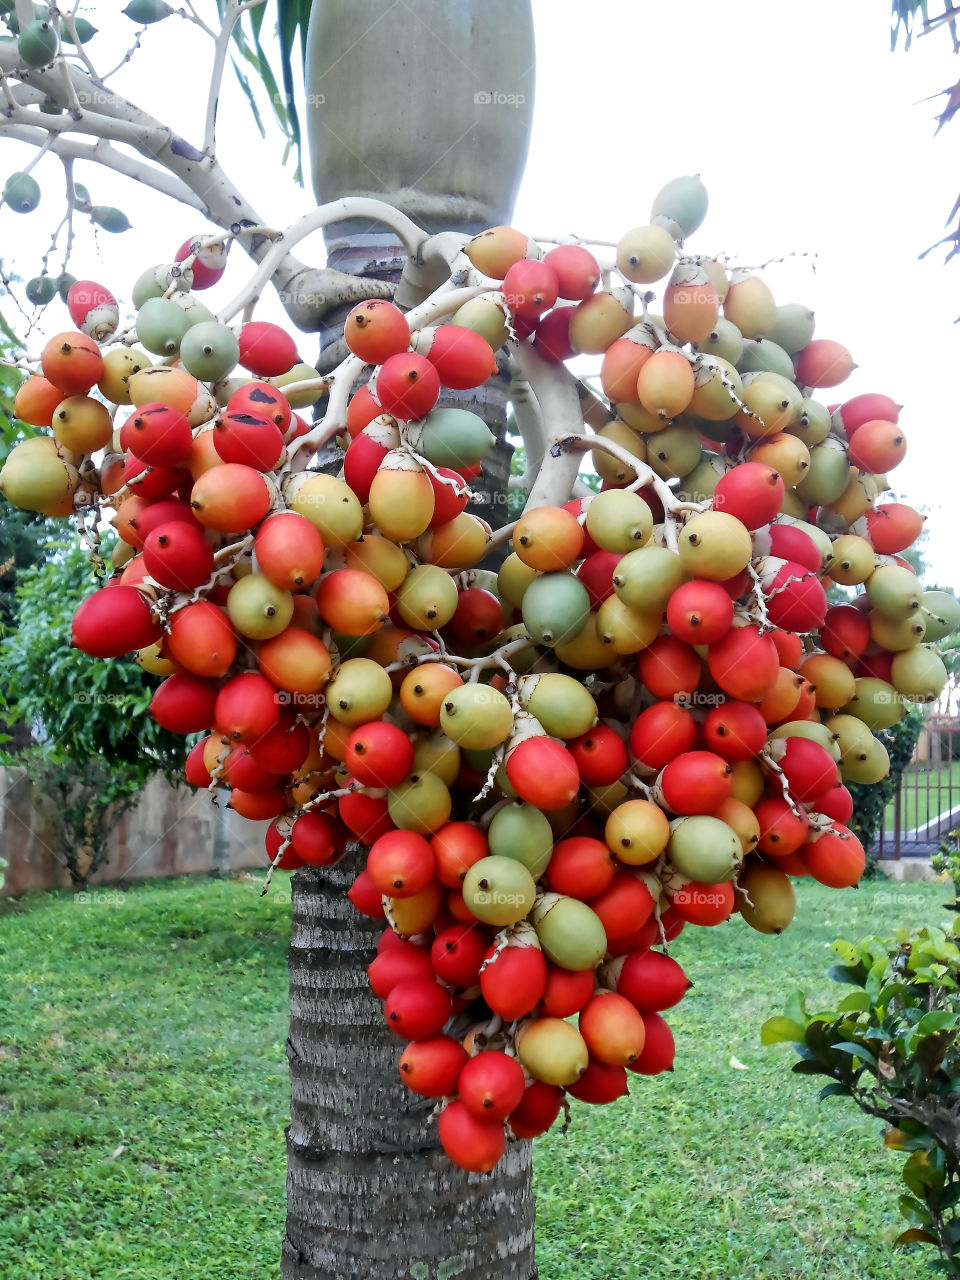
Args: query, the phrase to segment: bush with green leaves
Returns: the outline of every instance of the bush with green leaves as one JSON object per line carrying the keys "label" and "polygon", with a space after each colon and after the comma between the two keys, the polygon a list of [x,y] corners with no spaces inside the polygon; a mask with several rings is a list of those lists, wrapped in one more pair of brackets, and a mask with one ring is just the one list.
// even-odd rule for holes
{"label": "bush with green leaves", "polygon": [[885,1144],[907,1154],[901,1173],[906,1189],[898,1198],[899,1209],[909,1225],[898,1237],[898,1244],[928,1244],[937,1249],[930,1268],[951,1277],[960,1277],[960,948],[957,936],[931,926],[912,934],[900,930],[894,939],[870,938],[855,944],[840,939],[832,945],[842,963],[830,970],[830,977],[853,988],[835,1007],[810,1014],[800,992],[789,1000],[784,1014],[767,1020],[762,1029],[763,1044],[792,1041],[800,1054],[794,1073],[827,1076],[830,1082],[820,1091],[820,1098],[850,1097],[861,1110],[886,1122]]}
{"label": "bush with green leaves", "polygon": [[156,680],[149,679],[131,659],[93,660],[70,644],[72,616],[81,602],[95,587],[87,554],[81,546],[51,543],[46,561],[18,574],[16,589],[16,624],[0,640],[0,716],[9,725],[19,723],[28,727],[33,745],[15,751],[0,747],[0,761],[9,767],[28,769],[36,789],[48,796],[60,827],[62,853],[77,884],[105,861],[107,838],[112,823],[135,802],[146,781],[157,772],[174,782],[181,773],[188,744],[183,739],[160,728],[147,712]]}

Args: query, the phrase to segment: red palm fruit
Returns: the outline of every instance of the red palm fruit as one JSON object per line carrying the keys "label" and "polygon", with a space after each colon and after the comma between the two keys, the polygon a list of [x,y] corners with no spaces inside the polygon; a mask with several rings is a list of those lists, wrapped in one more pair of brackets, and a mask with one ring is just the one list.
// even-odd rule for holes
{"label": "red palm fruit", "polygon": [[196,788],[207,788],[211,780],[211,775],[204,761],[204,751],[207,745],[209,737],[199,740],[190,750],[184,763],[184,773],[187,784]]}
{"label": "red palm fruit", "polygon": [[538,1081],[532,1081],[527,1086],[522,1100],[508,1118],[508,1122],[515,1137],[519,1139],[529,1139],[540,1135],[548,1130],[556,1119],[562,1107],[564,1091],[560,1087],[551,1085]]}
{"label": "red palm fruit", "polygon": [[195,255],[190,270],[192,274],[192,290],[204,290],[211,287],[221,279],[226,268],[226,258],[229,244],[202,245],[198,239],[184,241],[175,254],[175,262],[183,262],[190,256]]}
{"label": "red palm fruit", "polygon": [[892,664],[895,654],[885,651],[878,651],[871,653],[866,653],[862,656],[853,669],[854,676],[858,679],[868,677],[882,680],[892,685]]}
{"label": "red palm fruit", "polygon": [[384,412],[403,420],[416,420],[425,416],[434,406],[439,396],[440,382],[436,369],[425,357],[409,352],[389,356],[381,365],[376,377],[376,396]]}
{"label": "red palm fruit", "polygon": [[519,1105],[523,1098],[526,1083],[523,1069],[517,1059],[499,1051],[484,1051],[471,1058],[462,1069],[458,1083],[459,1098],[470,1112],[477,1117],[502,1121]]}
{"label": "red palm fruit", "polygon": [[822,555],[811,537],[801,530],[791,525],[775,523],[769,526],[770,554],[784,560],[795,562],[814,573],[819,572],[822,566]]}
{"label": "red palm fruit", "polygon": [[883,474],[897,466],[903,459],[907,450],[906,438],[899,425],[876,419],[860,426],[848,446],[850,462],[865,472]]}
{"label": "red palm fruit", "polygon": [[549,811],[561,809],[572,802],[579,790],[580,778],[575,759],[563,744],[550,737],[527,738],[512,750],[506,759],[506,774],[511,785],[521,799],[538,808]]}
{"label": "red palm fruit", "polygon": [[706,580],[692,579],[680,585],[671,596],[666,609],[667,621],[674,635],[679,640],[690,645],[709,644],[721,639],[731,627],[734,615],[733,600],[721,584]]}
{"label": "red palm fruit", "polygon": [[529,567],[541,571],[555,571],[565,569],[581,556],[584,540],[584,530],[574,515],[566,508],[547,505],[533,509],[520,517],[513,533],[512,544],[517,557]]}
{"label": "red palm fruit", "polygon": [[653,696],[667,703],[682,694],[690,694],[697,688],[702,674],[700,658],[690,646],[670,635],[662,635],[637,655],[637,670],[640,679]]}
{"label": "red palm fruit", "polygon": [[693,747],[697,737],[697,725],[690,710],[674,702],[657,702],[638,715],[631,729],[629,743],[630,753],[637,762],[658,772],[672,759]]}
{"label": "red palm fruit", "polygon": [[32,375],[21,384],[16,393],[13,408],[14,416],[31,425],[41,427],[51,427],[53,414],[64,398],[64,393],[47,379],[39,375]]}
{"label": "red palm fruit", "polygon": [[150,607],[136,587],[117,584],[93,593],[84,600],[74,614],[72,624],[72,644],[90,656],[102,658],[117,657],[157,642],[163,633],[161,624],[153,618]]}
{"label": "red palm fruit", "polygon": [[178,664],[197,675],[215,677],[224,676],[234,662],[237,650],[236,636],[225,612],[207,600],[200,600],[189,604],[171,614],[165,644],[166,651]]}
{"label": "red palm fruit", "polygon": [[252,821],[267,821],[285,812],[288,806],[285,788],[279,788],[263,792],[254,792],[235,789],[231,791],[228,806],[241,816]]}
{"label": "red palm fruit", "polygon": [[126,457],[124,463],[124,482],[129,488],[131,492],[149,502],[168,497],[177,489],[184,473],[172,467],[151,467],[131,454]]}
{"label": "red palm fruit", "polygon": [[249,750],[255,761],[263,768],[279,774],[294,773],[302,767],[311,749],[311,738],[309,729],[284,708],[281,708],[281,715],[274,725],[250,741]]}
{"label": "red palm fruit", "polygon": [[120,444],[124,449],[128,449],[141,461],[152,466],[171,466],[184,462],[190,455],[193,438],[191,425],[185,415],[173,407],[160,403],[149,403],[135,410],[121,427]]}
{"label": "red palm fruit", "polygon": [[840,824],[848,824],[853,814],[854,806],[853,798],[846,785],[839,785],[817,796],[816,801],[816,810]]}
{"label": "red palm fruit", "polygon": [[856,887],[865,871],[865,852],[859,839],[842,824],[834,823],[829,831],[815,833],[800,849],[800,855],[809,872],[818,882],[832,888]]}
{"label": "red palm fruit", "polygon": [[449,994],[433,980],[406,979],[393,986],[385,1001],[385,1015],[388,1028],[395,1034],[406,1040],[420,1040],[439,1035],[452,1012],[452,1003]]}
{"label": "red palm fruit", "polygon": [[762,587],[766,600],[768,617],[775,626],[792,631],[804,633],[816,630],[822,625],[828,607],[826,594],[815,572],[800,563],[770,559],[765,562],[768,567],[762,576]]}
{"label": "red palm fruit", "polygon": [[276,377],[288,372],[299,360],[295,341],[283,328],[270,322],[251,321],[241,326],[238,336],[240,350],[239,364],[259,378]]}
{"label": "red palm fruit", "polygon": [[104,370],[103,358],[96,342],[91,338],[79,332],[62,332],[51,337],[41,351],[41,367],[43,376],[66,396],[84,394],[102,378]]}
{"label": "red palm fruit", "polygon": [[307,705],[318,705],[316,697],[328,680],[332,663],[330,653],[320,639],[303,628],[290,624],[277,636],[258,644],[257,663],[261,672],[279,688],[298,696],[290,700],[299,703],[306,700]]}
{"label": "red palm fruit", "polygon": [[656,1011],[642,1014],[645,1028],[645,1041],[643,1050],[638,1058],[629,1065],[628,1069],[641,1074],[654,1075],[674,1070],[675,1044],[672,1032],[665,1020]]}
{"label": "red palm fruit", "polygon": [[149,576],[141,554],[136,554],[124,566],[118,580],[119,585],[136,586],[141,583]]}
{"label": "red palm fruit", "polygon": [[649,890],[644,882],[628,872],[622,871],[616,873],[609,887],[590,901],[590,908],[600,919],[607,936],[608,943],[612,945],[618,940],[627,938],[638,930],[653,915],[655,904]]}
{"label": "red palm fruit", "polygon": [[880,419],[897,423],[901,406],[889,397],[880,393],[863,393],[843,403],[835,412],[849,438],[860,426],[869,421]]}
{"label": "red palm fruit", "polygon": [[277,697],[277,689],[260,673],[245,672],[233,676],[224,684],[217,696],[215,712],[215,728],[232,743],[250,744],[262,737],[277,721],[281,705]]}
{"label": "red palm fruit", "polygon": [[[429,527],[434,528],[450,522],[465,509],[469,499],[469,487],[459,472],[447,467],[437,467],[425,472],[434,492],[434,510]],[[440,477],[444,477],[453,483],[445,483]]]}
{"label": "red palm fruit", "polygon": [[628,955],[619,965],[619,971],[616,976],[616,990],[624,996],[643,1014],[658,1012],[678,1004],[691,984],[680,965],[662,952],[652,950]]}
{"label": "red palm fruit", "polygon": [[[586,499],[578,498],[569,501],[563,505],[563,509],[569,512],[577,518],[584,514]],[[585,526],[581,526],[583,530],[583,539],[582,554],[589,557],[600,549],[590,536]],[[645,491],[641,491],[641,496],[646,499],[647,495]]]}
{"label": "red palm fruit", "polygon": [[382,407],[372,394],[368,386],[364,385],[355,391],[350,400],[347,410],[346,422],[349,436],[353,439],[375,418],[383,413]]}
{"label": "red palm fruit", "polygon": [[489,855],[489,846],[485,833],[469,822],[449,822],[434,832],[429,842],[433,850],[436,864],[435,874],[440,883],[449,888],[459,889],[468,869],[476,862]]}
{"label": "red palm fruit", "polygon": [[389,813],[386,799],[357,791],[338,799],[338,811],[341,819],[353,835],[364,844],[371,845],[383,835],[394,829]]}
{"label": "red palm fruit", "polygon": [[577,1100],[587,1104],[600,1105],[610,1103],[629,1092],[625,1066],[608,1064],[591,1055],[585,1071],[576,1082],[566,1087],[566,1092]]}
{"label": "red palm fruit", "polygon": [[603,841],[589,837],[575,836],[561,841],[555,845],[549,864],[542,877],[543,881],[552,891],[588,902],[609,887],[617,870],[617,862],[612,852]]}
{"label": "red palm fruit", "polygon": [[150,505],[167,507],[174,505],[173,500],[169,502],[150,504],[138,496],[130,495],[123,498],[111,523],[121,539],[138,550],[142,550],[143,536],[139,529],[139,523],[143,514],[150,509]]}
{"label": "red palm fruit", "polygon": [[639,1056],[643,1048],[645,1032],[641,1015],[627,998],[615,992],[603,992],[594,996],[579,1014],[578,1026],[592,1056],[607,1065],[625,1067]]}
{"label": "red palm fruit", "polygon": [[766,724],[771,725],[781,723],[786,720],[799,718],[797,712],[804,681],[795,670],[781,666],[773,685],[756,705]]}
{"label": "red palm fruit", "polygon": [[473,925],[464,923],[451,925],[439,933],[432,944],[430,956],[434,973],[443,983],[456,988],[468,988],[476,985],[479,979],[479,970],[488,949],[490,940],[487,931],[477,926],[475,921]]}
{"label": "red palm fruit", "polygon": [[447,323],[419,335],[415,348],[434,365],[443,386],[456,390],[467,390],[480,386],[496,373],[496,360],[490,345],[482,335],[463,326]]}
{"label": "red palm fruit", "polygon": [[388,619],[390,603],[387,593],[379,581],[372,575],[362,570],[345,568],[324,575],[316,594],[317,604],[325,622],[336,631],[352,636],[371,635],[382,627]]}
{"label": "red palm fruit", "polygon": [[637,397],[637,381],[642,367],[653,354],[655,348],[643,341],[636,341],[632,338],[625,336],[612,341],[604,353],[600,370],[601,386],[608,399],[615,404],[635,402]]}
{"label": "red palm fruit", "polygon": [[438,1134],[442,1146],[449,1159],[459,1167],[469,1172],[488,1173],[494,1168],[504,1154],[506,1139],[502,1121],[481,1119],[472,1114],[459,1099],[448,1104],[440,1115],[438,1122]]}
{"label": "red palm fruit", "polygon": [[200,528],[182,521],[160,525],[144,540],[143,563],[148,574],[163,586],[179,591],[185,591],[204,585],[214,572],[214,557],[212,548]]}
{"label": "red palm fruit", "polygon": [[545,988],[537,1009],[545,1016],[565,1018],[579,1012],[593,995],[595,986],[595,974],[593,970],[573,971],[548,963]]}
{"label": "red palm fruit", "polygon": [[[133,515],[132,524],[142,540],[161,525],[180,522],[197,529],[201,527],[195,518],[188,504],[175,499],[167,499],[143,505],[138,514]],[[128,503],[141,502],[131,497],[121,508],[124,513]]]}
{"label": "red palm fruit", "polygon": [[230,751],[223,763],[223,777],[227,785],[232,788],[252,792],[265,792],[278,789],[283,780],[283,776],[263,770],[256,762],[247,748],[237,746]]}
{"label": "red palm fruit", "polygon": [[186,734],[209,729],[213,721],[213,711],[217,693],[216,685],[212,681],[206,680],[184,671],[179,671],[163,680],[154,692],[150,705],[150,713],[161,727],[173,733]]}
{"label": "red palm fruit", "polygon": [[708,884],[690,881],[671,894],[671,904],[687,923],[705,926],[714,926],[729,919],[735,904],[735,896],[732,882]]}
{"label": "red palm fruit", "polygon": [[568,301],[582,301],[592,295],[600,281],[600,268],[594,255],[580,245],[560,245],[544,254],[543,262],[555,272],[558,286],[558,297]]}
{"label": "red palm fruit", "polygon": [[284,450],[283,436],[279,429],[264,416],[248,412],[224,410],[218,417],[213,428],[215,449],[225,463],[242,464],[262,472],[270,471],[279,462]]}
{"label": "red palm fruit", "polygon": [[336,860],[339,854],[343,832],[336,820],[328,814],[316,810],[311,810],[300,815],[294,822],[291,832],[291,843],[306,866],[324,866],[329,865]]}
{"label": "red palm fruit", "polygon": [[589,787],[609,786],[618,781],[628,767],[627,747],[617,732],[609,725],[599,724],[580,737],[569,741],[567,747],[576,762],[582,781]]}
{"label": "red palm fruit", "polygon": [[787,779],[791,795],[802,803],[809,803],[823,793],[839,785],[840,781],[837,765],[829,753],[818,743],[805,738],[791,737],[779,740],[774,750],[774,757],[780,769]]}
{"label": "red palm fruit", "polygon": [[759,851],[772,857],[786,856],[798,850],[805,841],[809,830],[809,822],[802,808],[795,812],[783,796],[769,796],[758,802],[754,809],[760,828]]}
{"label": "red palm fruit", "polygon": [[709,646],[707,658],[710,673],[718,686],[731,697],[745,701],[759,701],[773,685],[780,669],[779,659],[776,647],[770,637],[749,624],[742,626],[734,625],[722,639]]}
{"label": "red palm fruit", "polygon": [[370,299],[357,304],[348,314],[344,322],[344,341],[350,351],[368,364],[379,365],[390,356],[404,352],[409,347],[411,338],[409,325],[402,311],[391,302],[381,299]]}
{"label": "red palm fruit", "polygon": [[509,1022],[527,1014],[537,1005],[545,990],[547,965],[544,955],[537,946],[507,946],[501,949],[495,960],[491,959],[496,948],[490,947],[484,959],[490,960],[480,975],[481,994],[492,1012]]}
{"label": "red palm fruit", "polygon": [[472,911],[463,898],[462,889],[451,889],[447,891],[445,906],[447,914],[454,923],[476,926],[477,921]]}
{"label": "red palm fruit", "polygon": [[502,290],[511,313],[521,320],[534,323],[555,305],[558,297],[559,281],[556,273],[552,267],[534,259],[521,259],[510,267],[504,277]]}
{"label": "red palm fruit", "polygon": [[248,413],[265,418],[279,429],[282,434],[286,432],[292,420],[292,409],[287,399],[280,389],[268,383],[255,381],[243,385],[231,394],[226,406],[226,412]]}
{"label": "red palm fruit", "polygon": [[622,558],[621,553],[598,550],[589,555],[582,561],[575,574],[587,591],[592,609],[598,608],[600,604],[615,593],[612,578],[615,567]]}
{"label": "red palm fruit", "polygon": [[504,624],[503,606],[493,593],[478,587],[462,589],[458,594],[457,607],[445,630],[458,640],[470,645],[481,644],[499,634]]}
{"label": "red palm fruit", "polygon": [[657,778],[657,786],[667,808],[674,813],[682,816],[710,814],[731,794],[733,783],[732,769],[729,761],[712,751],[691,751],[684,753],[666,765]]}
{"label": "red palm fruit", "polygon": [[378,469],[389,452],[399,447],[400,439],[398,429],[394,420],[386,415],[381,415],[366,426],[350,443],[344,457],[344,479],[363,504],[369,500],[370,488]]}
{"label": "red palm fruit", "polygon": [[774,629],[768,633],[775,645],[781,666],[796,670],[803,657],[803,644],[800,636],[793,632],[780,629]]}
{"label": "red palm fruit", "polygon": [[730,762],[751,759],[761,751],[765,743],[768,730],[766,720],[755,705],[730,699],[711,709],[704,724],[704,739],[708,748]]}
{"label": "red palm fruit", "polygon": [[406,778],[413,768],[414,748],[407,734],[397,726],[378,719],[360,726],[352,732],[348,741],[344,763],[358,782],[365,786],[387,788],[396,786]]}
{"label": "red palm fruit", "polygon": [[845,380],[856,366],[849,352],[842,344],[830,339],[813,339],[794,358],[797,385],[815,388],[827,388],[837,386]]}
{"label": "red palm fruit", "polygon": [[905,550],[913,544],[921,534],[925,518],[911,506],[889,501],[866,513],[867,535],[875,550],[881,554],[895,554]]}
{"label": "red palm fruit", "polygon": [[785,491],[782,476],[772,467],[760,462],[744,462],[733,467],[720,478],[713,495],[713,509],[736,517],[749,530],[755,530],[770,523],[780,511]]}
{"label": "red palm fruit", "polygon": [[277,830],[275,821],[269,827],[265,836],[265,846],[268,858],[275,868],[286,870],[297,870],[303,865],[301,860],[292,846],[288,844],[277,860],[277,856],[284,842],[285,837]]}
{"label": "red palm fruit", "polygon": [[381,895],[366,871],[361,871],[354,880],[350,888],[347,892],[347,896],[351,903],[360,914],[377,920],[386,918]]}
{"label": "red palm fruit", "polygon": [[425,888],[434,877],[435,860],[431,847],[424,837],[412,831],[394,830],[379,837],[370,849],[367,856],[366,869],[381,892],[393,898],[413,897]]}
{"label": "red palm fruit", "polygon": [[397,983],[410,981],[434,982],[434,974],[429,954],[424,948],[398,938],[391,930],[386,930],[383,937],[393,937],[400,946],[392,945],[380,952],[368,966],[366,971],[371,988],[380,999],[385,1000]]}
{"label": "red palm fruit", "polygon": [[469,1055],[460,1043],[448,1036],[440,1036],[425,1040],[410,1042],[403,1051],[399,1063],[399,1070],[404,1084],[412,1091],[424,1097],[437,1098],[455,1094],[460,1073],[469,1060]]}
{"label": "red palm fruit", "polygon": [[817,698],[816,688],[810,680],[804,678],[796,706],[790,718],[803,719],[809,719],[816,716]]}
{"label": "red palm fruit", "polygon": [[534,334],[533,345],[538,354],[550,363],[559,364],[572,357],[576,353],[569,338],[570,328],[574,313],[574,307],[558,307],[544,315],[538,323]]}
{"label": "red palm fruit", "polygon": [[225,463],[204,473],[192,487],[189,503],[200,525],[222,532],[237,532],[252,528],[268,513],[272,500],[272,492],[262,474],[254,468],[236,463]]}
{"label": "red palm fruit", "polygon": [[752,585],[752,581],[746,568],[740,573],[731,578],[723,580],[721,584],[733,601],[737,601],[746,596]]}

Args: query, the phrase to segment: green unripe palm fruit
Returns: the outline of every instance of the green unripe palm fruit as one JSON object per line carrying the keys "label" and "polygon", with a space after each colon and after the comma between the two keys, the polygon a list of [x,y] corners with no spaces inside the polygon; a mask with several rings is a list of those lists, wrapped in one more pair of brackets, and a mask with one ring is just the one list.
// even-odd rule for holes
{"label": "green unripe palm fruit", "polygon": [[415,832],[422,835],[432,834],[448,821],[452,810],[452,800],[448,789],[443,780],[431,772],[412,775],[402,783],[389,789],[387,793],[388,812],[391,820],[397,828]]}
{"label": "green unripe palm fruit", "polygon": [[787,875],[775,868],[758,864],[750,867],[735,886],[736,900],[741,914],[749,926],[760,933],[778,935],[791,923],[795,912],[796,900],[793,887]]}
{"label": "green unripe palm fruit", "polygon": [[25,294],[27,298],[33,305],[42,306],[50,302],[57,293],[57,284],[55,278],[48,276],[37,276],[28,281],[25,287]]}
{"label": "green unripe palm fruit", "polygon": [[163,356],[173,356],[178,353],[182,339],[192,325],[187,313],[169,298],[156,297],[147,299],[138,310],[135,326],[139,342],[151,353]]}
{"label": "green unripe palm fruit", "polygon": [[735,367],[742,354],[744,340],[742,334],[735,324],[725,317],[721,316],[717,320],[709,337],[697,345],[701,352],[723,358]]}
{"label": "green unripe palm fruit", "polygon": [[[625,553],[643,546],[651,537],[653,526],[653,517],[649,506],[639,494],[619,489],[612,489],[598,494],[590,500],[586,509],[585,526],[588,534],[602,550]],[[656,440],[658,444],[661,437],[657,435]],[[696,451],[699,458],[699,443]]]}
{"label": "green unripe palm fruit", "polygon": [[706,216],[708,205],[708,192],[698,175],[685,175],[670,180],[657,194],[651,207],[651,223],[662,226],[677,240],[683,240],[699,228]]}
{"label": "green unripe palm fruit", "polygon": [[94,205],[90,212],[91,220],[109,233],[118,234],[130,229],[132,225],[124,212],[114,206]]}
{"label": "green unripe palm fruit", "polygon": [[620,600],[630,608],[643,612],[657,612],[665,609],[670,597],[686,578],[686,573],[678,555],[667,548],[649,545],[626,554],[615,567],[613,578],[614,589]]}
{"label": "green unripe palm fruit", "polygon": [[673,825],[665,856],[681,875],[696,881],[709,884],[721,883],[729,879],[742,858],[742,845],[735,831],[722,820],[707,815],[696,815],[679,819]]}
{"label": "green unripe palm fruit", "polygon": [[562,1018],[538,1017],[528,1022],[521,1031],[517,1041],[517,1053],[520,1063],[532,1078],[543,1083],[561,1087],[575,1083],[587,1070],[589,1063],[589,1053],[586,1043],[578,1030]]}
{"label": "green unripe palm fruit", "polygon": [[590,613],[590,600],[587,591],[578,579],[565,572],[555,572],[542,575],[529,584],[524,594],[521,609],[522,618],[527,630],[536,643],[549,646],[567,643],[576,638],[585,625]]}
{"label": "green unripe palm fruit", "polygon": [[560,673],[547,672],[526,677],[520,681],[518,693],[521,706],[539,721],[547,735],[567,740],[581,736],[597,723],[598,713],[596,701],[581,681]]}
{"label": "green unripe palm fruit", "polygon": [[492,855],[478,861],[469,868],[463,880],[463,896],[465,904],[476,917],[485,923],[501,927],[517,923],[528,914],[536,897],[536,885],[530,873],[522,863],[515,859]]}
{"label": "green unripe palm fruit", "polygon": [[412,570],[396,590],[396,599],[398,612],[405,623],[417,630],[434,630],[446,625],[454,615],[460,596],[453,580],[445,570],[436,565],[420,564]]}
{"label": "green unripe palm fruit", "polygon": [[888,776],[890,768],[889,755],[883,743],[878,738],[871,736],[864,754],[852,756],[841,765],[841,772],[844,783],[851,782],[867,785],[874,785]]}
{"label": "green unripe palm fruit", "polygon": [[32,176],[23,172],[18,172],[11,175],[5,182],[2,194],[4,203],[14,212],[22,214],[27,214],[35,211],[39,204],[41,195],[40,187]]}
{"label": "green unripe palm fruit", "polygon": [[934,590],[923,592],[922,608],[926,611],[926,639],[932,642],[939,641],[960,628],[960,605],[952,594],[945,591]]}
{"label": "green unripe palm fruit", "polygon": [[901,695],[911,701],[924,703],[936,700],[945,687],[948,677],[946,666],[937,651],[924,645],[897,654],[892,663],[891,676],[893,685]]}
{"label": "green unripe palm fruit", "polygon": [[741,374],[759,372],[774,373],[791,380],[794,375],[792,359],[783,347],[768,337],[761,339],[749,339],[745,341],[742,354],[738,364],[738,369]]}
{"label": "green unripe palm fruit", "polygon": [[805,304],[792,303],[777,305],[774,323],[766,335],[792,357],[813,339],[815,328],[815,315]]}
{"label": "green unripe palm fruit", "polygon": [[513,729],[513,712],[509,701],[501,692],[486,685],[475,683],[453,688],[444,700],[440,713],[440,726],[445,734],[466,751],[482,751],[497,747],[508,738]]}
{"label": "green unripe palm fruit", "polygon": [[875,570],[866,581],[866,593],[872,606],[893,621],[902,620],[921,608],[923,593],[916,575],[910,570],[897,565],[885,565]]}
{"label": "green unripe palm fruit", "polygon": [[860,719],[872,730],[880,730],[890,728],[901,720],[904,714],[903,700],[894,687],[886,681],[873,677],[864,677],[856,679],[856,692],[850,702],[842,709],[844,713],[852,715]]}
{"label": "green unripe palm fruit", "polygon": [[190,327],[180,342],[180,359],[184,368],[197,379],[213,383],[228,375],[236,366],[239,360],[240,349],[237,337],[229,327],[216,321],[202,321]]}
{"label": "green unripe palm fruit", "polygon": [[355,657],[343,662],[325,689],[326,704],[334,718],[341,723],[354,726],[366,723],[379,718],[389,707],[393,696],[393,687],[389,675],[379,663],[363,657]]}
{"label": "green unripe palm fruit", "polygon": [[607,952],[607,937],[601,920],[587,904],[571,897],[554,893],[544,894],[530,916],[544,953],[551,962],[571,971],[582,971],[594,968]]}
{"label": "green unripe palm fruit", "polygon": [[552,856],[554,840],[551,826],[544,814],[533,806],[517,800],[498,809],[488,828],[488,838],[491,855],[514,859],[527,868],[534,880],[539,880],[549,863]]}
{"label": "green unripe palm fruit", "polygon": [[46,21],[36,19],[29,23],[20,31],[17,42],[17,52],[19,61],[26,66],[36,70],[47,65],[56,57],[59,48],[59,40],[55,29]]}
{"label": "green unripe palm fruit", "polygon": [[410,445],[433,465],[455,468],[475,465],[484,459],[496,440],[487,425],[479,415],[463,409],[447,407],[433,410],[410,431]]}

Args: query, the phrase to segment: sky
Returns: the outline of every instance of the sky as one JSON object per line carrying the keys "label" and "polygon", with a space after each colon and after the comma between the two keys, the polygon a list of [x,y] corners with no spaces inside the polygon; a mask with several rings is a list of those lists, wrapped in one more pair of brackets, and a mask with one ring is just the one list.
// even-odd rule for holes
{"label": "sky", "polygon": [[[685,245],[690,252],[727,255],[746,266],[786,258],[763,272],[779,302],[806,302],[817,315],[817,336],[835,338],[848,346],[859,366],[834,397],[881,390],[901,403],[908,457],[890,476],[897,495],[928,511],[927,581],[960,589],[958,408],[955,388],[960,308],[960,260],[944,266],[942,249],[920,262],[918,255],[944,233],[944,222],[960,190],[959,121],[933,137],[940,100],[920,102],[960,77],[946,32],[917,39],[909,54],[891,53],[887,0],[813,0],[801,6],[776,0],[689,0],[681,6],[626,0],[532,0],[537,46],[537,90],[528,163],[513,222],[533,236],[579,235],[613,242],[629,228],[648,222],[652,197],[675,174],[699,172],[711,196],[707,220]],[[137,228],[120,236],[80,234],[70,269],[127,296],[140,269],[169,257],[184,238],[207,229],[198,216],[140,187],[88,167],[77,173],[97,202],[121,205]],[[196,29],[173,17],[147,31],[142,50],[110,83],[199,143],[209,50]],[[268,222],[281,226],[312,207],[312,195],[293,186],[275,132],[262,144],[229,72],[220,114],[220,159]],[[0,244],[6,245],[5,266],[33,276],[58,210],[58,164],[47,156],[35,172],[49,192],[29,220],[0,210]],[[113,4],[91,3],[79,10],[100,28],[89,52],[106,66],[120,60],[132,29]],[[66,312],[54,303],[28,347],[36,351],[41,334],[63,327]],[[2,139],[3,173],[23,165],[27,149]],[[234,254],[221,301],[242,283],[247,263]],[[298,255],[311,262],[323,261],[320,235],[304,243]],[[197,8],[209,17],[215,6],[201,1]],[[270,302],[264,318],[282,317]]]}

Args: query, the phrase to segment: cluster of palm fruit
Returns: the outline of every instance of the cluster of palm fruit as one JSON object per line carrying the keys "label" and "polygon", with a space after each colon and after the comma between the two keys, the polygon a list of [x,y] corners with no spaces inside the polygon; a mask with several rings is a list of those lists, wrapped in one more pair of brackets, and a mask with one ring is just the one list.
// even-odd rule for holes
{"label": "cluster of palm fruit", "polygon": [[[736,912],[761,933],[780,933],[795,911],[791,877],[808,875],[836,889],[856,885],[865,867],[846,782],[878,783],[889,769],[882,737],[912,703],[936,699],[947,675],[932,643],[960,624],[956,600],[924,591],[903,555],[921,529],[919,513],[882,495],[906,448],[896,403],[873,392],[825,406],[811,393],[844,382],[854,364],[840,344],[815,337],[807,308],[776,304],[764,280],[682,252],[707,210],[700,180],[684,177],[663,188],[647,225],[626,234],[606,266],[581,243],[543,249],[512,228],[494,228],[465,244],[461,262],[478,288],[449,318],[418,328],[390,301],[361,302],[345,320],[349,357],[328,381],[300,361],[295,342],[276,324],[221,322],[195,296],[222,275],[224,249],[198,241],[136,282],[134,329],[118,335],[119,307],[106,289],[83,280],[67,296],[76,330],[52,337],[17,397],[16,414],[43,433],[16,446],[0,474],[0,490],[15,504],[52,515],[78,514],[90,538],[107,515],[119,536],[111,576],[76,612],[72,641],[98,658],[131,654],[157,683],[150,714],[171,731],[200,735],[185,764],[189,784],[226,792],[237,813],[270,822],[265,842],[273,867],[329,866],[355,841],[369,850],[349,896],[359,911],[387,923],[369,976],[391,1030],[406,1042],[399,1070],[413,1092],[439,1100],[439,1140],[458,1165],[487,1172],[500,1160],[507,1136],[532,1137],[551,1126],[569,1097],[599,1104],[626,1093],[628,1074],[671,1070],[675,1044],[662,1012],[679,1002],[689,982],[665,948],[686,924],[719,925]],[[547,467],[569,447],[591,450],[603,491],[527,507],[498,571],[477,568],[491,546],[491,528],[465,508],[494,437],[478,414],[439,401],[483,384],[525,343],[549,378],[576,354],[599,356],[599,391],[582,392],[583,423],[547,425]],[[339,475],[308,469],[318,444],[336,435],[344,451]],[[299,415],[326,391],[331,401],[316,427]],[[659,316],[645,286],[667,277]]]}

